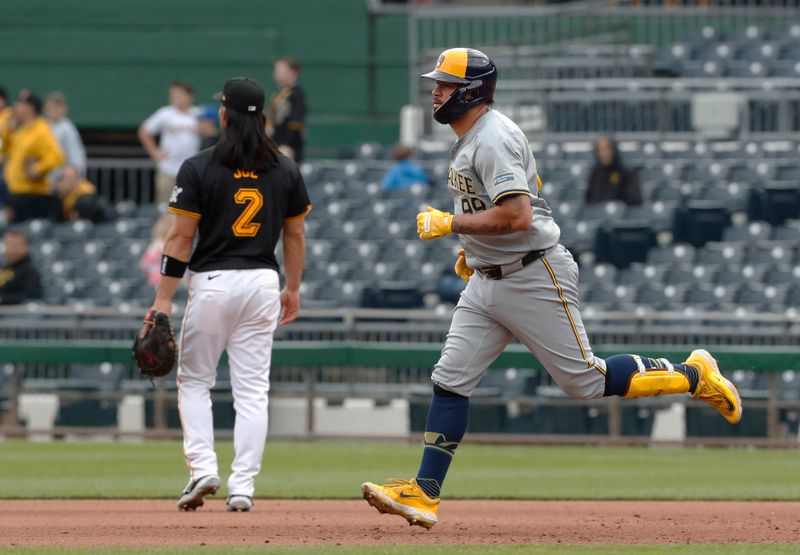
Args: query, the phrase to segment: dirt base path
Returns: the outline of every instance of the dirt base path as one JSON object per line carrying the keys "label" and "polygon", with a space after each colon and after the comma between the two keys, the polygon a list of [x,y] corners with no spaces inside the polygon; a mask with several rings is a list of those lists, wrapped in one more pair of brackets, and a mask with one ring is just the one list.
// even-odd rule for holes
{"label": "dirt base path", "polygon": [[169,500],[19,500],[0,503],[0,546],[57,546],[72,547],[125,546],[320,545],[386,544],[567,543],[672,544],[697,543],[792,543],[800,541],[800,502],[703,502],[525,501],[445,501],[440,510],[440,523],[430,531],[407,525],[399,516],[381,515],[361,501],[258,500],[252,513],[227,513],[222,500],[210,500],[195,513],[180,513]]}

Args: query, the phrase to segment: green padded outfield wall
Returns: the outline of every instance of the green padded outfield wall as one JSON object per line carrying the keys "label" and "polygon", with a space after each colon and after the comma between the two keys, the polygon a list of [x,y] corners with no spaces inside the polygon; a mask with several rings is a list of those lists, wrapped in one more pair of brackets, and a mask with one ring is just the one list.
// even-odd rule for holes
{"label": "green padded outfield wall", "polygon": [[0,0],[0,83],[13,95],[26,86],[42,94],[58,88],[67,94],[72,107],[72,118],[80,128],[133,129],[155,109],[166,103],[168,82],[185,79],[196,86],[199,102],[205,102],[231,76],[246,75],[257,79],[272,93],[272,60],[279,55],[293,55],[305,66],[301,81],[309,98],[308,147],[310,156],[335,155],[337,147],[374,140],[390,144],[398,139],[398,109],[407,101],[408,57],[406,19],[402,16],[371,18],[364,0]]}

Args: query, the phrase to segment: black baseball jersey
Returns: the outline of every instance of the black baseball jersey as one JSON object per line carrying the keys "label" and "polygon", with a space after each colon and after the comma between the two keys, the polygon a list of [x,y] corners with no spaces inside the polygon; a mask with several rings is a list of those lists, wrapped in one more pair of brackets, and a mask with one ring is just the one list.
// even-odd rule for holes
{"label": "black baseball jersey", "polygon": [[177,176],[168,211],[200,219],[197,244],[189,262],[189,269],[198,272],[217,270],[242,269],[279,268],[274,252],[285,220],[304,216],[312,209],[304,182],[296,164],[286,156],[279,156],[280,165],[263,172],[256,172],[244,169],[231,170],[216,163],[212,158],[213,148],[209,148],[184,161]]}

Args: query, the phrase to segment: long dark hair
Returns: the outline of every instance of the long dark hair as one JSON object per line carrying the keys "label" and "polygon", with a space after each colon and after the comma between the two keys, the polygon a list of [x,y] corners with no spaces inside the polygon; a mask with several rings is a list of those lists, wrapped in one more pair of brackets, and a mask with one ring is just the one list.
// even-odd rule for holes
{"label": "long dark hair", "polygon": [[279,151],[276,144],[266,135],[265,126],[266,122],[264,114],[241,114],[233,110],[227,109],[227,126],[222,131],[220,139],[214,148],[213,157],[219,164],[232,170],[241,169],[253,171],[263,171],[279,165]]}

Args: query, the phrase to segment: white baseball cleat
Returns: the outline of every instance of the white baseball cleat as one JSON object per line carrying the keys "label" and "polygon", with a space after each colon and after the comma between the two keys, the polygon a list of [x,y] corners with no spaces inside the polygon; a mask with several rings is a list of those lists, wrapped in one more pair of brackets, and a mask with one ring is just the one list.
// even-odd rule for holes
{"label": "white baseball cleat", "polygon": [[193,511],[204,505],[204,497],[207,495],[212,495],[217,492],[221,484],[220,478],[216,475],[208,475],[195,479],[191,479],[179,497],[177,504],[178,509],[182,511]]}
{"label": "white baseball cleat", "polygon": [[251,497],[242,495],[232,495],[227,498],[226,507],[229,512],[250,512],[253,508],[253,502]]}

